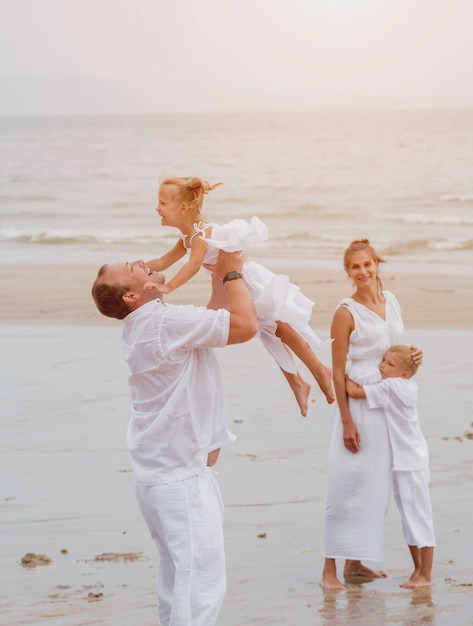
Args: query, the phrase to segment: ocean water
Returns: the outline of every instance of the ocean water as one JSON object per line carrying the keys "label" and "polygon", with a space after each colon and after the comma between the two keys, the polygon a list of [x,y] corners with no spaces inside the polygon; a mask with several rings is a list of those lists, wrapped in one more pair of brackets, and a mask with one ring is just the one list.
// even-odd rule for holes
{"label": "ocean water", "polygon": [[155,211],[158,182],[163,175],[197,176],[225,184],[205,197],[204,212],[209,221],[223,223],[237,217],[259,216],[270,228],[270,239],[251,253],[273,263],[340,268],[343,250],[353,238],[369,237],[380,253],[400,267],[443,273],[473,273],[473,110],[338,112],[77,117],[0,117],[0,263],[94,263],[158,256],[174,244],[178,231],[162,227]]}

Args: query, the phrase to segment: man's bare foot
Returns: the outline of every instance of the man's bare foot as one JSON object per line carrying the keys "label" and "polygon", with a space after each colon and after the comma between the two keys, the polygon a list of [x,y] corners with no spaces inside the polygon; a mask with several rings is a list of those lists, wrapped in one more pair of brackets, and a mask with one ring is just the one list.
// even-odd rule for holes
{"label": "man's bare foot", "polygon": [[365,566],[359,561],[349,561],[345,564],[344,573],[344,577],[364,577],[373,579],[374,578],[384,578],[388,576],[384,571],[380,570],[374,570]]}
{"label": "man's bare foot", "polygon": [[416,588],[428,586],[432,584],[431,578],[427,578],[419,575],[414,579],[410,579],[406,582],[400,585],[401,588],[412,589],[416,589]]}
{"label": "man's bare foot", "polygon": [[320,584],[321,588],[325,591],[334,591],[343,590],[347,588],[340,582],[336,576],[330,575],[326,575],[324,572]]}
{"label": "man's bare foot", "polygon": [[335,396],[332,379],[332,370],[327,366],[323,366],[320,371],[316,378],[317,381],[321,390],[324,394],[326,398],[327,404],[332,404],[335,400]]}

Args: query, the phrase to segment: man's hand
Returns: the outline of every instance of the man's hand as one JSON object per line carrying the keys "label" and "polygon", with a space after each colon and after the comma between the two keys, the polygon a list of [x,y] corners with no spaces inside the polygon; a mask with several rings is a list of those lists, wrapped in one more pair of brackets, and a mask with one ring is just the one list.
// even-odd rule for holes
{"label": "man's hand", "polygon": [[237,252],[226,252],[220,249],[218,258],[216,264],[203,264],[203,267],[219,277],[222,280],[227,273],[234,271],[241,272],[246,258],[245,254],[241,251]]}

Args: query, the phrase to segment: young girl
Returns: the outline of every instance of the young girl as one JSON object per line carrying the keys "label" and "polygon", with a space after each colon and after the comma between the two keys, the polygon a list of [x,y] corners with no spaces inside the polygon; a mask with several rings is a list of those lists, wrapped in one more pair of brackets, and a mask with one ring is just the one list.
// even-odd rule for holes
{"label": "young girl", "polygon": [[[332,403],[335,399],[331,379],[331,370],[319,360],[313,350],[328,347],[332,341],[324,342],[314,333],[309,324],[313,303],[301,293],[298,287],[290,282],[287,276],[275,274],[255,261],[245,261],[242,275],[254,299],[261,341],[280,367],[294,394],[303,416],[307,415],[310,386],[299,374],[288,346],[308,368],[318,383],[328,402]],[[242,250],[268,238],[268,229],[258,218],[253,217],[250,223],[240,219],[235,220],[223,226],[207,223],[201,214],[204,195],[223,183],[211,185],[197,177],[181,178],[164,178],[159,187],[157,211],[161,218],[162,225],[178,228],[181,234],[174,247],[162,256],[147,262],[147,266],[154,271],[163,271],[187,255],[187,261],[164,287],[163,292],[168,293],[181,286],[196,274],[202,265],[215,263],[219,250],[233,251]],[[224,291],[217,281],[213,280],[209,307],[214,308],[225,306]]]}

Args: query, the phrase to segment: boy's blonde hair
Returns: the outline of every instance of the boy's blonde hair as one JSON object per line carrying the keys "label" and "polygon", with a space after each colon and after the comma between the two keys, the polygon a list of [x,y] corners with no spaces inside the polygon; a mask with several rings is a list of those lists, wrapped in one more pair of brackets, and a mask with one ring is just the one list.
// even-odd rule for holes
{"label": "boy's blonde hair", "polygon": [[174,186],[176,190],[176,197],[177,201],[186,203],[189,208],[189,214],[192,219],[201,220],[202,218],[201,212],[202,208],[204,195],[224,183],[217,183],[212,185],[198,177],[165,177],[160,183],[160,188],[166,185]]}
{"label": "boy's blonde hair", "polygon": [[405,345],[401,345],[397,344],[390,347],[387,352],[391,352],[399,355],[400,356],[403,367],[410,372],[411,375],[415,375],[418,369],[417,365],[415,363],[412,358],[412,351],[410,347]]}

